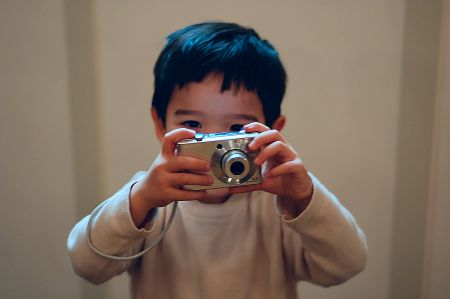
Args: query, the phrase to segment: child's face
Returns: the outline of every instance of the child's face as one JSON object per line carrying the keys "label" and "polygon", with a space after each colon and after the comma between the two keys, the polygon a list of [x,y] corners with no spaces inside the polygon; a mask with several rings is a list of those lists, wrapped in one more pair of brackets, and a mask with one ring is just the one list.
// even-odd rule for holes
{"label": "child's face", "polygon": [[[257,95],[253,92],[249,92],[241,88],[237,93],[232,89],[221,93],[222,78],[219,76],[209,76],[199,83],[190,83],[182,88],[175,88],[171,98],[167,109],[165,126],[157,115],[155,109],[152,109],[152,114],[158,138],[161,142],[166,132],[182,127],[192,129],[201,132],[206,133],[230,131],[240,131],[243,125],[256,121],[261,123],[265,123],[265,119],[262,105]],[[212,190],[208,190],[208,196],[201,202],[214,203],[223,202],[230,194],[228,189],[216,189]]]}
{"label": "child's face", "polygon": [[167,108],[165,128],[161,128],[162,134],[177,128],[183,127],[195,130],[204,133],[231,131],[237,131],[241,130],[243,125],[254,121],[265,123],[265,119],[262,105],[256,93],[247,91],[242,88],[237,92],[231,89],[222,93],[221,91],[222,77],[210,75],[201,82],[197,83],[193,82],[186,85],[182,88],[175,88]]}

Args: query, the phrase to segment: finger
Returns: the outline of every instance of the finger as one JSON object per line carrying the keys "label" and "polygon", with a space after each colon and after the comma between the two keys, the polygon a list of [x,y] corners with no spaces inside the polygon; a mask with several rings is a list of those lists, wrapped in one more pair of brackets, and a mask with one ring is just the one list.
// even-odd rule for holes
{"label": "finger", "polygon": [[182,171],[197,171],[206,172],[210,170],[210,162],[205,160],[199,159],[194,157],[186,156],[176,156],[171,158],[168,162],[167,166],[167,170],[172,173]]}
{"label": "finger", "polygon": [[290,161],[289,161],[273,168],[264,174],[264,177],[272,179],[286,174],[294,173],[298,172],[301,168],[302,164],[298,159]]}
{"label": "finger", "polygon": [[213,184],[213,178],[209,175],[204,174],[204,175],[200,174],[186,173],[175,173],[171,175],[170,180],[170,184],[173,186],[194,185],[196,185],[209,186]]}
{"label": "finger", "polygon": [[176,143],[181,140],[187,138],[193,138],[195,135],[195,131],[193,130],[188,129],[184,128],[179,128],[166,133],[164,136],[162,148],[162,154],[166,156],[174,156],[175,149],[176,147]]}
{"label": "finger", "polygon": [[248,124],[243,127],[247,133],[256,132],[262,132],[270,130],[271,129],[267,126],[261,123],[257,122],[253,122]]}
{"label": "finger", "polygon": [[242,193],[256,191],[261,189],[261,184],[257,184],[253,185],[239,186],[233,187],[229,187],[230,194],[231,193],[233,194],[238,193]]}
{"label": "finger", "polygon": [[286,162],[290,160],[292,160],[296,158],[296,154],[292,150],[289,145],[281,141],[276,141],[272,143],[271,143],[262,150],[261,151],[256,158],[255,157],[254,163],[258,165],[261,165],[269,159],[276,156],[281,159],[281,162]]}
{"label": "finger", "polygon": [[280,141],[285,142],[285,141],[283,137],[278,130],[270,130],[269,131],[265,131],[256,136],[248,145],[249,149],[254,150],[256,150],[263,146],[276,141]]}

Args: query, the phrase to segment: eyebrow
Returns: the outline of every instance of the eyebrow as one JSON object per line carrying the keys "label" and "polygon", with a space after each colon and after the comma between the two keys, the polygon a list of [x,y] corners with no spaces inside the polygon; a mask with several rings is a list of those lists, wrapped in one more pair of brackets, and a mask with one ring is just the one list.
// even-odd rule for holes
{"label": "eyebrow", "polygon": [[183,109],[179,109],[174,112],[175,115],[205,115],[205,113],[201,112],[202,111],[190,110]]}
{"label": "eyebrow", "polygon": [[[231,114],[226,114],[227,117],[235,119],[245,119],[257,122],[258,121],[259,121],[257,117],[253,115],[249,114],[237,114],[229,113]],[[206,114],[203,112],[195,110],[179,109],[174,112],[175,115],[190,115],[203,116]]]}

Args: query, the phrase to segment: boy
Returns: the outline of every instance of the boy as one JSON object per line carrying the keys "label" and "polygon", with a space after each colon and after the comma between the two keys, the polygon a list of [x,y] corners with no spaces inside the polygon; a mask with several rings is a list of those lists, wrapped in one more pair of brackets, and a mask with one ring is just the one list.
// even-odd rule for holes
{"label": "boy", "polygon": [[[148,171],[139,173],[119,191],[106,201],[92,221],[91,239],[97,248],[112,255],[127,256],[140,251],[157,236],[169,216],[171,208],[165,208],[172,202],[179,201],[179,207],[171,226],[157,247],[136,260],[129,262],[111,260],[96,254],[88,247],[86,233],[88,217],[81,220],[73,229],[68,238],[68,246],[74,269],[78,274],[94,283],[101,283],[124,271],[128,271],[131,278],[132,298],[297,298],[296,283],[301,279],[325,286],[342,283],[363,269],[366,261],[366,245],[365,236],[351,215],[327,189],[311,174],[307,172],[298,155],[280,133],[286,120],[280,113],[281,102],[285,92],[286,76],[284,68],[274,48],[253,30],[229,23],[200,23],[172,33],[155,66],[155,85],[151,113],[162,149]],[[196,131],[204,133],[242,130],[249,132],[260,132],[248,146],[253,150],[261,150],[254,162],[264,167],[262,184],[221,189],[194,191],[183,189],[183,185],[212,185],[212,178],[205,173],[212,167],[209,162],[191,157],[175,155],[176,141],[194,136]]]}

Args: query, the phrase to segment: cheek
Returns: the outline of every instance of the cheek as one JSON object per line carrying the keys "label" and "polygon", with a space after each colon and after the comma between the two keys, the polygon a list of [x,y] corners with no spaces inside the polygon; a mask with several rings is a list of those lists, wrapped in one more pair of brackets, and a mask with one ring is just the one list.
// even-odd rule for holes
{"label": "cheek", "polygon": [[228,188],[222,188],[220,189],[213,189],[207,190],[207,199],[213,199],[211,200],[217,199],[223,199],[229,196],[230,194]]}
{"label": "cheek", "polygon": [[173,118],[169,116],[169,117],[166,118],[165,127],[166,132],[168,132],[180,127],[182,127],[181,125],[177,124]]}

